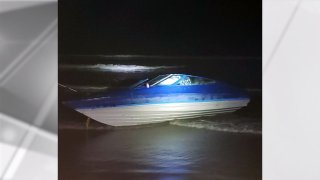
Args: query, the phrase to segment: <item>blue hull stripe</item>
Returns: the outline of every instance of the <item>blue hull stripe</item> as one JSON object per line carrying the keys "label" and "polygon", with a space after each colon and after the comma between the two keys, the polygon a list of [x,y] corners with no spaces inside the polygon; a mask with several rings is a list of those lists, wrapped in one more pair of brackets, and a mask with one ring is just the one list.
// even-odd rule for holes
{"label": "blue hull stripe", "polygon": [[250,100],[247,98],[230,98],[228,99],[218,99],[203,101],[184,101],[166,102],[151,102],[147,103],[133,104],[123,104],[112,106],[84,106],[76,108],[77,109],[93,109],[104,108],[121,107],[138,106],[152,105],[159,104],[165,104],[182,103],[197,103],[214,102],[226,101],[230,101]]}
{"label": "blue hull stripe", "polygon": [[71,101],[64,103],[68,106],[75,109],[92,109],[109,107],[130,106],[136,106],[156,104],[186,103],[192,103],[211,102],[222,101],[243,100],[247,100],[249,99],[248,95],[244,92],[240,90],[224,84],[220,83],[215,83],[208,85],[178,86],[159,86],[147,88],[128,89],[102,95],[99,97],[74,101]]}

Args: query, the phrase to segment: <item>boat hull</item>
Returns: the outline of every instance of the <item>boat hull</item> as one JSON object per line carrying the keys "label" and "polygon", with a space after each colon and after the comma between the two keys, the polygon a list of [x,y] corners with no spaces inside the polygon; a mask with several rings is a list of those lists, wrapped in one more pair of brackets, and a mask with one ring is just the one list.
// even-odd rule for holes
{"label": "boat hull", "polygon": [[151,104],[122,106],[112,107],[90,108],[85,108],[77,109],[75,110],[99,122],[113,126],[126,126],[139,125],[153,123],[157,123],[179,119],[183,119],[194,118],[204,116],[213,116],[217,114],[224,113],[233,112],[245,106],[249,103],[249,99],[236,99],[234,100],[224,100],[205,102],[197,102],[175,103]]}

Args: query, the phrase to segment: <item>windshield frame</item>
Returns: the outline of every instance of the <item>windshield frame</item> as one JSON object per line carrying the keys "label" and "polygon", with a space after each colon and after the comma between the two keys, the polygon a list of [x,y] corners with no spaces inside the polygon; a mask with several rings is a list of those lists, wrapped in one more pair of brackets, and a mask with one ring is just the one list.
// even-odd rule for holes
{"label": "windshield frame", "polygon": [[[154,78],[143,81],[139,83],[139,82],[132,86],[134,88],[135,88],[145,87],[145,83],[146,84],[148,83],[150,87],[153,86],[154,86],[159,83],[163,81],[173,75],[171,74],[165,74],[163,75],[159,75]],[[161,79],[158,79],[159,78]],[[153,82],[154,81],[156,82]],[[153,83],[150,83],[151,82]]]}

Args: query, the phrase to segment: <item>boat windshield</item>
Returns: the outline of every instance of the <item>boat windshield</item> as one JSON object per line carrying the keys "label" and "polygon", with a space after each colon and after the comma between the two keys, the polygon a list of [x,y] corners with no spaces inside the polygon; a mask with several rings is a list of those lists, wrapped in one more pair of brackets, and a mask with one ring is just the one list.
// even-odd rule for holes
{"label": "boat windshield", "polygon": [[180,80],[181,76],[179,75],[173,75],[169,77],[157,84],[155,85],[160,86],[164,86],[171,85],[175,83],[179,80]]}
{"label": "boat windshield", "polygon": [[162,80],[168,77],[169,76],[171,75],[160,75],[156,77],[157,78],[151,79],[151,80],[147,82],[150,86],[152,86],[156,84]]}
{"label": "boat windshield", "polygon": [[139,87],[160,86],[167,86],[174,85],[181,86],[200,85],[210,84],[216,82],[214,80],[201,77],[193,76],[178,74],[169,74],[165,75],[160,75],[148,81],[144,81],[135,87]]}
{"label": "boat windshield", "polygon": [[148,82],[149,86],[152,86],[156,84],[164,79],[165,79],[171,75],[160,75],[148,81],[144,80],[146,81],[140,81],[131,87],[145,87]]}

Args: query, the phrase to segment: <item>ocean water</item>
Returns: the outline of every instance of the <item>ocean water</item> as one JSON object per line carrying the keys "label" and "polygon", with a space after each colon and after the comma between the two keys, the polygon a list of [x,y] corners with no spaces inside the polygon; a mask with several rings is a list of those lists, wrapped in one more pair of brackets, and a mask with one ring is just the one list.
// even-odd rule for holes
{"label": "ocean water", "polygon": [[[159,179],[163,180],[202,179],[240,180],[261,179],[262,173],[262,121],[261,62],[253,58],[244,58],[192,57],[184,57],[132,56],[69,56],[59,58],[59,83],[73,89],[59,87],[59,102],[64,100],[84,97],[96,93],[104,92],[110,89],[126,87],[138,80],[164,73],[184,73],[209,77],[229,83],[248,90],[251,100],[248,106],[234,113],[217,115],[216,116],[174,121],[157,124],[124,128],[114,128],[94,121],[86,128],[86,117],[59,104],[59,179],[88,179],[92,180],[109,179]],[[153,61],[146,62],[147,58]]]}
{"label": "ocean water", "polygon": [[127,86],[139,80],[152,77],[160,74],[175,73],[182,73],[203,76],[229,83],[238,87],[254,89],[262,89],[262,59],[254,57],[217,57],[185,56],[153,56],[131,55],[74,55],[59,55],[59,83],[78,86],[95,88],[96,87],[104,87],[108,86],[113,88]]}
{"label": "ocean water", "polygon": [[188,179],[213,179],[230,180],[239,179],[248,180],[261,179],[262,172],[261,144],[261,135],[243,134],[238,134],[168,125],[160,126],[115,130],[59,130],[59,179],[88,179],[92,180],[109,179],[169,179],[173,180]]}

